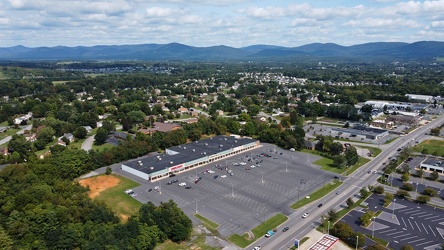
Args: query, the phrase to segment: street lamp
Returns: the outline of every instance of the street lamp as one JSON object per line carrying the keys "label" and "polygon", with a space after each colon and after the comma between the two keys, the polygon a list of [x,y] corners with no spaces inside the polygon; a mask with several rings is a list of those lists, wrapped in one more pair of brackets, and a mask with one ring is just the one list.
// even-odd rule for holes
{"label": "street lamp", "polygon": [[328,221],[328,229],[327,234],[329,235],[330,221]]}
{"label": "street lamp", "polygon": [[373,225],[372,234],[372,238],[374,238],[374,228],[376,221],[376,217],[373,217]]}
{"label": "street lamp", "polygon": [[395,198],[393,201],[393,209],[392,218],[394,218],[394,213],[396,202],[395,204],[396,200]]}
{"label": "street lamp", "polygon": [[230,183],[232,188],[232,192],[231,196],[234,197],[234,188],[232,183]]}
{"label": "street lamp", "polygon": [[262,176],[262,183],[264,183],[263,174],[265,173],[261,172]]}
{"label": "street lamp", "polygon": [[418,183],[416,183],[415,194],[415,201],[417,197],[417,193]]}
{"label": "street lamp", "polygon": [[288,171],[288,166],[287,165],[288,165],[286,161],[286,171],[287,173]]}
{"label": "street lamp", "polygon": [[198,211],[198,203],[197,205],[198,201],[196,198],[194,198],[195,202],[195,212],[197,215]]}
{"label": "street lamp", "polygon": [[356,248],[355,249],[357,250],[358,248],[359,237],[357,234],[356,238],[357,236],[356,244]]}

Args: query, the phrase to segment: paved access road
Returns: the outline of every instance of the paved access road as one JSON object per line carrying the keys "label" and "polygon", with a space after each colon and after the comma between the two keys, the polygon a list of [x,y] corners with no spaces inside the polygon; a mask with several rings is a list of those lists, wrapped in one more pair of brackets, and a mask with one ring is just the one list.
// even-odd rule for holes
{"label": "paved access road", "polygon": [[407,135],[391,143],[376,157],[370,162],[366,164],[345,179],[344,183],[341,187],[341,192],[338,196],[333,192],[322,199],[329,201],[322,207],[317,209],[317,203],[310,204],[303,208],[304,211],[316,211],[303,221],[296,220],[292,223],[285,224],[291,229],[284,234],[277,235],[267,240],[260,239],[262,249],[267,250],[287,249],[293,245],[296,238],[301,239],[313,228],[318,227],[321,216],[327,214],[328,210],[332,208],[337,210],[343,207],[347,198],[352,197],[357,194],[362,187],[370,185],[377,185],[376,181],[379,175],[373,174],[370,175],[366,172],[376,170],[381,172],[384,162],[397,153],[397,149],[425,139],[429,130],[444,123],[444,114],[433,121],[419,128]]}

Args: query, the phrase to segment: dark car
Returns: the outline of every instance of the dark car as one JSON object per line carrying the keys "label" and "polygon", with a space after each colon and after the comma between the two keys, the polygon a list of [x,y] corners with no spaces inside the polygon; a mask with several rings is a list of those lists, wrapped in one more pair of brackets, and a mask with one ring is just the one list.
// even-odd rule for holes
{"label": "dark car", "polygon": [[189,186],[186,186],[185,189],[191,189],[193,187]]}
{"label": "dark car", "polygon": [[218,177],[218,175],[216,175],[212,178],[215,179],[219,178]]}
{"label": "dark car", "polygon": [[151,192],[152,191],[151,187],[149,190],[148,188],[148,192]]}
{"label": "dark car", "polygon": [[166,185],[171,185],[172,184],[171,180],[170,182],[167,182]]}
{"label": "dark car", "polygon": [[281,230],[284,232],[288,231],[289,229],[289,227],[285,227]]}
{"label": "dark car", "polygon": [[318,207],[319,208],[323,206],[323,204],[322,203],[318,204],[317,208]]}
{"label": "dark car", "polygon": [[171,181],[172,183],[176,183],[180,180],[176,179]]}
{"label": "dark car", "polygon": [[171,174],[169,175],[170,179],[171,177],[175,177],[177,175],[173,174]]}

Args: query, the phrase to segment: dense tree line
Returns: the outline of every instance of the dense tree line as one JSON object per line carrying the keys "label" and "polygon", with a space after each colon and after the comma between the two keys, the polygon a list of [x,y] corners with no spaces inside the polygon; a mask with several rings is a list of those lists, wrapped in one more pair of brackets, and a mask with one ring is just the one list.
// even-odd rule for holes
{"label": "dense tree line", "polygon": [[[167,239],[179,242],[188,238],[191,231],[191,222],[172,200],[157,207],[150,203],[143,205],[139,213],[132,217],[124,224],[103,204],[92,200],[87,196],[86,189],[71,180],[85,172],[87,168],[102,161],[97,157],[107,157],[98,153],[88,154],[83,151],[66,149],[42,160],[31,159],[25,164],[17,164],[8,166],[0,172],[0,192],[2,196],[0,203],[0,236],[0,246],[6,246],[2,249],[71,249],[75,248],[86,249],[153,249],[156,244]],[[134,145],[135,149],[141,145]]]}

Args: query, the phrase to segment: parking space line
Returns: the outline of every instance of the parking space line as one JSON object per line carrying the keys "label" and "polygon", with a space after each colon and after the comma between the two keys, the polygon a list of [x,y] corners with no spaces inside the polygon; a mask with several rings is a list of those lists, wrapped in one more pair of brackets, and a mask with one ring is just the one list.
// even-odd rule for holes
{"label": "parking space line", "polygon": [[[408,214],[418,212],[416,210],[412,210],[414,211],[405,212],[405,214]],[[417,213],[417,214],[421,214],[426,212],[419,212],[421,213]]]}
{"label": "parking space line", "polygon": [[402,241],[410,240],[411,239],[417,238],[420,237],[416,235],[411,237],[399,239]]}
{"label": "parking space line", "polygon": [[412,241],[407,242],[410,243],[408,244],[412,243],[424,240],[424,238],[422,238]]}
{"label": "parking space line", "polygon": [[418,225],[416,221],[414,221],[419,231],[422,232],[422,231]]}
{"label": "parking space line", "polygon": [[[433,245],[429,246],[423,248],[426,249],[434,250],[440,247],[442,244],[434,244],[436,245]],[[421,244],[416,244],[419,245]]]}
{"label": "parking space line", "polygon": [[419,218],[430,216],[430,214],[424,214],[426,215],[416,216]]}
{"label": "parking space line", "polygon": [[[435,215],[437,216],[427,217],[429,218],[424,218],[424,220],[434,219],[435,218],[440,217],[438,218],[442,217],[439,215]],[[436,220],[435,219],[435,221],[436,221]]]}
{"label": "parking space line", "polygon": [[407,224],[406,224],[404,219],[403,218],[402,216],[401,218],[404,224],[404,227],[407,227]]}
{"label": "parking space line", "polygon": [[408,221],[410,225],[412,228],[413,229],[415,229],[412,224],[409,218]]}
{"label": "parking space line", "polygon": [[405,208],[407,209],[402,209],[398,210],[398,212],[403,213],[405,213],[407,211],[413,210],[413,208]]}
{"label": "parking space line", "polygon": [[421,223],[421,224],[428,235],[428,232],[423,223]]}
{"label": "parking space line", "polygon": [[397,231],[398,232],[387,234],[384,235],[389,236],[399,234],[401,234],[405,232],[401,232]]}
{"label": "parking space line", "polygon": [[430,224],[429,226],[428,224],[429,228],[436,238],[436,235],[430,226]]}
{"label": "parking space line", "polygon": [[419,246],[431,243],[434,241],[428,241],[423,243],[417,244],[414,245]]}
{"label": "parking space line", "polygon": [[[395,236],[391,237],[393,238],[398,238],[408,236],[412,234],[410,233],[401,235]],[[420,236],[413,236],[409,238],[405,238],[408,239],[419,237]]]}
{"label": "parking space line", "polygon": [[385,233],[393,231],[397,231],[399,229],[389,229],[391,230],[381,231],[380,232],[381,234],[385,234]]}

